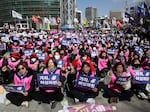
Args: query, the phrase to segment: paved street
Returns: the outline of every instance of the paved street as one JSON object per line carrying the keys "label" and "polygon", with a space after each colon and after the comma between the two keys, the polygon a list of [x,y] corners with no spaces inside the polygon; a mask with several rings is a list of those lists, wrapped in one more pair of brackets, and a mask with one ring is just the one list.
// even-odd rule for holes
{"label": "paved street", "polygon": [[[52,110],[50,109],[50,105],[46,104],[41,104],[39,105],[36,101],[32,100],[30,103],[30,104],[29,108],[23,107],[20,106],[20,107],[15,106],[11,104],[8,106],[3,105],[5,104],[0,104],[0,112],[57,112],[62,109],[62,107],[60,103],[58,103],[56,108]],[[117,107],[117,111],[114,112],[150,112],[150,103],[148,101],[144,100],[140,100],[135,97],[135,96],[133,97],[131,102],[125,101],[120,102],[116,104],[111,104],[111,105],[115,105]],[[100,95],[96,98],[96,103],[107,105],[110,105],[110,104],[107,103],[107,99],[103,98],[100,93]],[[74,104],[72,99],[68,98],[69,103],[70,105]]]}

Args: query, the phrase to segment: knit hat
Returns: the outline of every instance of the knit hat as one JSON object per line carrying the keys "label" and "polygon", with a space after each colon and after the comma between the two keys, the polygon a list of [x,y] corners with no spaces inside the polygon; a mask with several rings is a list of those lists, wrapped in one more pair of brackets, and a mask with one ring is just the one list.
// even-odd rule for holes
{"label": "knit hat", "polygon": [[26,49],[31,49],[31,47],[32,46],[28,45],[27,44]]}
{"label": "knit hat", "polygon": [[44,52],[47,52],[48,50],[48,48],[46,46],[44,49]]}
{"label": "knit hat", "polygon": [[30,57],[31,58],[37,58],[37,54],[34,52],[33,52]]}
{"label": "knit hat", "polygon": [[11,56],[17,59],[21,58],[20,54],[18,53],[20,52],[13,52],[12,51]]}

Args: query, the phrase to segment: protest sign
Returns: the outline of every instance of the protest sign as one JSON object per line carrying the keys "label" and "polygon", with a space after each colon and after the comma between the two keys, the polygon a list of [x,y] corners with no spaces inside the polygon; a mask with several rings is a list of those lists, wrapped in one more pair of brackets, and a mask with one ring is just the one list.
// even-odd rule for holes
{"label": "protest sign", "polygon": [[117,84],[122,85],[127,84],[127,82],[131,80],[131,76],[125,76],[127,77],[121,76],[117,76],[116,83]]}
{"label": "protest sign", "polygon": [[40,52],[38,53],[37,54],[38,58],[41,62],[42,61],[45,59],[46,55],[45,53]]}
{"label": "protest sign", "polygon": [[39,87],[57,87],[56,83],[59,81],[59,75],[57,74],[37,74],[37,78]]}
{"label": "protest sign", "polygon": [[28,49],[30,50],[24,50],[24,54],[25,56],[29,56],[33,53],[33,49]]}
{"label": "protest sign", "polygon": [[63,39],[61,42],[62,45],[69,46],[71,42],[69,40]]}
{"label": "protest sign", "polygon": [[[44,43],[41,41],[37,41],[38,46],[39,45],[42,45]],[[43,38],[43,40],[44,40],[44,39]]]}
{"label": "protest sign", "polygon": [[115,49],[107,49],[107,53],[110,54],[115,54]]}
{"label": "protest sign", "polygon": [[143,55],[144,53],[143,49],[141,48],[143,47],[137,46],[136,46],[134,50],[135,50],[135,52],[139,55]]}
{"label": "protest sign", "polygon": [[64,60],[58,60],[56,61],[57,65],[58,68],[62,68],[64,65]]}
{"label": "protest sign", "polygon": [[12,52],[19,52],[20,50],[20,48],[12,48]]}
{"label": "protest sign", "polygon": [[139,70],[134,70],[135,74],[134,75],[134,82],[140,84],[150,84],[150,70],[141,70],[143,71]]}
{"label": "protest sign", "polygon": [[6,50],[6,48],[5,44],[0,44],[0,50]]}
{"label": "protest sign", "polygon": [[76,87],[78,88],[87,89],[85,90],[90,90],[96,87],[98,83],[98,79],[99,81],[98,77],[92,77],[85,75],[78,75],[78,77],[76,83]]}
{"label": "protest sign", "polygon": [[20,93],[24,93],[25,91],[25,85],[19,84],[16,85],[14,84],[10,85],[4,85],[5,90],[8,92],[13,92]]}
{"label": "protest sign", "polygon": [[5,37],[1,37],[1,41],[4,42],[9,42],[10,40],[9,39],[10,35],[5,35]]}

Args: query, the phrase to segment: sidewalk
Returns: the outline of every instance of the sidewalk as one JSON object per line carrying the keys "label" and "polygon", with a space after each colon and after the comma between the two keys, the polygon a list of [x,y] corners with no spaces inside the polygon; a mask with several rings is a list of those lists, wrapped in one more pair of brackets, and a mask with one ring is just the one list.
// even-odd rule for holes
{"label": "sidewalk", "polygon": [[[150,104],[149,102],[145,100],[141,100],[137,99],[138,98],[134,96],[131,101],[131,102],[126,101],[122,101],[116,104],[108,104],[107,99],[101,96],[101,93],[96,99],[96,103],[107,105],[112,105],[117,107],[117,111],[114,112],[149,112],[150,110]],[[28,104],[30,104],[29,108],[23,107],[22,106],[18,107],[14,105],[11,104],[7,106],[4,105],[6,104],[0,104],[0,112],[57,112],[62,109],[62,107],[60,103],[57,104],[56,108],[52,110],[50,109],[50,105],[42,103],[43,104],[37,104],[39,103],[33,100]],[[70,105],[74,105],[74,103],[72,99],[68,98],[69,104]]]}

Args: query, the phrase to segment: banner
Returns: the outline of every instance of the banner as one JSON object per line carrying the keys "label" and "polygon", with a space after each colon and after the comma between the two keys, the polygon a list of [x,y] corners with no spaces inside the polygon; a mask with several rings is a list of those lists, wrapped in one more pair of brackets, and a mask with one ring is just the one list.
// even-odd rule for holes
{"label": "banner", "polygon": [[38,86],[41,87],[57,87],[56,83],[59,81],[59,75],[57,74],[37,74]]}
{"label": "banner", "polygon": [[0,50],[6,50],[6,46],[4,44],[0,44]]}
{"label": "banner", "polygon": [[58,68],[62,68],[64,65],[64,60],[58,60],[57,62],[56,60],[57,66]]}
{"label": "banner", "polygon": [[33,49],[28,49],[30,50],[24,50],[24,54],[25,56],[29,56],[33,53]]}
{"label": "banner", "polygon": [[[117,106],[111,106],[99,104],[91,104],[93,105],[86,103],[88,104],[82,104],[69,106],[66,110],[68,112],[108,112],[109,110],[109,112],[117,110],[116,107]],[[59,110],[61,111],[57,111],[60,112],[64,112],[64,110]]]}
{"label": "banner", "polygon": [[75,84],[77,88],[86,89],[86,90],[90,90],[96,87],[98,83],[99,80],[98,77],[92,77],[85,75],[78,75],[78,78]]}
{"label": "banner", "polygon": [[37,54],[38,58],[41,62],[42,61],[45,59],[46,55],[46,54],[40,52],[38,53]]}
{"label": "banner", "polygon": [[12,11],[12,17],[15,18],[22,19],[22,15],[19,13],[13,10]]}
{"label": "banner", "polygon": [[131,80],[131,76],[125,77],[121,76],[117,76],[116,83],[117,84],[122,85],[127,84],[127,82]]}
{"label": "banner", "polygon": [[5,90],[8,92],[13,92],[20,93],[24,93],[25,91],[25,86],[20,84],[21,85],[4,85]]}
{"label": "banner", "polygon": [[134,70],[135,74],[134,75],[134,82],[138,84],[150,84],[150,70],[144,70],[142,71],[138,70]]}
{"label": "banner", "polygon": [[39,17],[41,16],[36,16],[34,15],[33,14],[32,19],[34,22],[35,23],[39,24],[43,24],[43,20]]}
{"label": "banner", "polygon": [[115,49],[107,49],[107,53],[110,54],[115,54]]}

